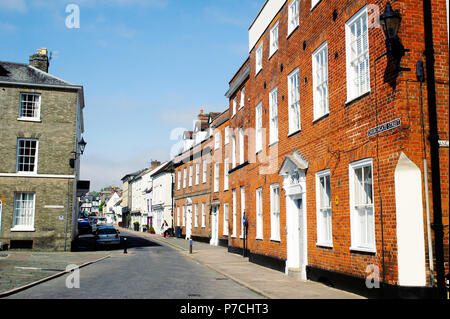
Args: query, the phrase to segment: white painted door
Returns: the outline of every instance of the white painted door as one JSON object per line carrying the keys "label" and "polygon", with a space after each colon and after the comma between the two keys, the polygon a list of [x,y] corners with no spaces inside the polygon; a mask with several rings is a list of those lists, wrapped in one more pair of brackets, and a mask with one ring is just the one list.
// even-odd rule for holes
{"label": "white painted door", "polygon": [[294,198],[288,195],[287,200],[288,207],[287,212],[288,216],[287,217],[287,268],[300,268],[300,229],[300,221],[299,202],[302,199]]}
{"label": "white painted door", "polygon": [[190,239],[192,234],[192,206],[188,206],[187,208],[186,223],[186,239]]}
{"label": "white painted door", "polygon": [[304,216],[303,198],[300,194],[296,196],[287,196],[287,249],[286,274],[290,271],[296,272],[300,277],[302,279],[306,279],[306,272],[305,270],[306,260],[305,229]]}
{"label": "white painted door", "polygon": [[217,246],[218,244],[218,210],[217,206],[214,206],[212,210],[211,221],[211,237],[210,244],[213,245]]}

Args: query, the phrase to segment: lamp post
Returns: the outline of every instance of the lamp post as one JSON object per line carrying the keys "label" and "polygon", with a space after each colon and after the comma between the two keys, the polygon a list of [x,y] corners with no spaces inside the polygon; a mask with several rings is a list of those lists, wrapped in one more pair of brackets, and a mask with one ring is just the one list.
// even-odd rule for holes
{"label": "lamp post", "polygon": [[394,11],[389,1],[388,0],[384,13],[380,17],[380,23],[383,29],[386,41],[387,53],[390,56],[395,59],[397,66],[397,71],[409,71],[410,69],[400,67],[400,62],[402,58],[409,49],[405,49],[400,40],[398,36],[400,25],[402,18],[398,10]]}
{"label": "lamp post", "polygon": [[84,138],[82,138],[81,141],[78,142],[78,147],[79,145],[80,152],[73,152],[71,153],[75,155],[75,158],[71,158],[69,161],[70,167],[73,168],[75,167],[75,161],[78,157],[84,153],[85,148],[87,144],[84,140]]}

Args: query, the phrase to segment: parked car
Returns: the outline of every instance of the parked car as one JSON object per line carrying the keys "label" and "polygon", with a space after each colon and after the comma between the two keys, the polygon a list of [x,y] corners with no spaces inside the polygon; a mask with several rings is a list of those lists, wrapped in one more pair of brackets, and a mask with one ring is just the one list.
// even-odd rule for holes
{"label": "parked car", "polygon": [[79,234],[91,234],[92,232],[92,228],[90,222],[89,224],[89,220],[83,219],[78,219],[78,230]]}
{"label": "parked car", "polygon": [[117,230],[112,226],[98,226],[95,232],[95,237],[96,245],[101,246],[106,245],[110,245],[119,246],[121,241],[120,240],[119,231]]}

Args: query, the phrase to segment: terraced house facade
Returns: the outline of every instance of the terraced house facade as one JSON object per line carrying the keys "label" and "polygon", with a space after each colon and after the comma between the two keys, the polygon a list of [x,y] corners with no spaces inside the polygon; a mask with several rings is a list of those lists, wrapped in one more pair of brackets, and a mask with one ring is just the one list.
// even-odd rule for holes
{"label": "terraced house facade", "polygon": [[[229,174],[229,187],[232,193],[229,222],[229,251],[240,253],[244,247],[240,229],[244,213],[249,223],[246,247],[250,260],[301,278],[320,281],[368,295],[385,296],[430,296],[442,287],[443,274],[448,272],[448,137],[449,70],[447,9],[445,0],[430,1],[393,1],[392,5],[386,1],[284,0],[268,0],[249,28],[249,57],[230,82],[228,92],[233,164]],[[379,16],[391,9],[395,16],[401,16],[398,37],[387,40]],[[381,282],[381,289],[372,289],[369,282],[376,286]]]}
{"label": "terraced house facade", "polygon": [[211,205],[212,169],[213,169],[211,152],[213,147],[212,131],[209,125],[219,113],[204,113],[202,109],[194,123],[194,131],[185,131],[183,137],[183,144],[178,155],[174,156],[173,163],[175,176],[174,195],[174,224],[180,235],[187,239],[192,239],[205,242],[210,242],[211,238]]}
{"label": "terraced house facade", "polygon": [[31,248],[39,250],[70,250],[71,242],[76,237],[78,212],[77,201],[77,185],[79,178],[79,160],[81,153],[80,147],[81,135],[84,131],[83,120],[84,96],[82,87],[57,78],[48,73],[48,54],[44,48],[30,58],[30,64],[0,62],[0,111],[1,115],[0,146],[1,151],[0,162],[0,242],[14,248]]}

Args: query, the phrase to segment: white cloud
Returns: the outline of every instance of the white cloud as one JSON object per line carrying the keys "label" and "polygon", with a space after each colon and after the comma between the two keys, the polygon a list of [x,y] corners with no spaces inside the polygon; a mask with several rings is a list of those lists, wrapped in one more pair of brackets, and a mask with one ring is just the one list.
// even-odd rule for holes
{"label": "white cloud", "polygon": [[17,11],[22,13],[27,11],[27,7],[25,1],[26,0],[0,0],[0,9],[5,10],[13,11]]}
{"label": "white cloud", "polygon": [[204,10],[205,14],[214,22],[233,26],[240,27],[244,27],[248,24],[248,20],[238,18],[236,15],[229,14],[225,12],[221,9],[216,7],[208,7],[204,8]]}
{"label": "white cloud", "polygon": [[14,33],[17,29],[18,28],[14,25],[8,23],[4,23],[0,22],[0,31],[6,33]]}

